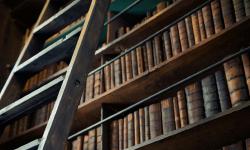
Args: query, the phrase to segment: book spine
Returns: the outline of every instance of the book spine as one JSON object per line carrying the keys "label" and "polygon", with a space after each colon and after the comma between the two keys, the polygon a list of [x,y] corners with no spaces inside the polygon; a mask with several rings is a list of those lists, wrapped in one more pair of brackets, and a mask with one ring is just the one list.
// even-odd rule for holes
{"label": "book spine", "polygon": [[250,93],[250,54],[248,53],[246,53],[242,55],[243,68],[244,68],[245,75],[246,81],[248,88],[248,93]]}
{"label": "book spine", "polygon": [[143,58],[143,62],[144,70],[145,71],[149,70],[148,58],[147,54],[146,47],[144,44],[142,47]]}
{"label": "book spine", "polygon": [[132,71],[133,77],[136,77],[138,74],[138,67],[136,54],[136,50],[132,50],[131,53],[132,67]]}
{"label": "book spine", "polygon": [[176,96],[174,96],[173,99],[174,115],[175,121],[175,128],[178,129],[181,127],[180,120],[179,107],[178,100]]}
{"label": "book spine", "polygon": [[244,0],[244,3],[246,16],[249,16],[250,14],[250,0]]}
{"label": "book spine", "polygon": [[244,6],[244,1],[242,0],[233,0],[233,5],[235,13],[236,22],[238,22],[244,18],[246,16]]}
{"label": "book spine", "polygon": [[119,130],[118,121],[116,120],[112,122],[111,125],[111,150],[118,150],[119,148]]}
{"label": "book spine", "polygon": [[105,83],[105,90],[107,91],[111,89],[111,74],[110,65],[108,65],[104,67],[104,71]]}
{"label": "book spine", "polygon": [[245,140],[246,146],[246,150],[250,150],[250,138],[249,138]]}
{"label": "book spine", "polygon": [[124,149],[128,148],[128,117],[126,117],[128,116],[124,117],[123,122],[124,122],[124,126],[123,135],[124,135],[123,142]]}
{"label": "book spine", "polygon": [[172,98],[168,98],[161,101],[161,105],[162,121],[163,133],[165,134],[173,130],[175,130],[175,126],[174,111],[173,100]]}
{"label": "book spine", "polygon": [[224,63],[224,67],[227,81],[229,91],[231,100],[232,106],[236,106],[241,103],[247,100],[248,100],[248,93],[245,81],[244,72],[244,71],[241,60],[238,58],[236,58]]}
{"label": "book spine", "polygon": [[82,138],[83,137],[79,136],[72,142],[72,150],[82,150]]}
{"label": "book spine", "polygon": [[[103,144],[102,141],[102,127],[99,127],[95,130],[97,130],[97,139],[96,150],[102,150],[103,149],[102,144]],[[82,149],[81,148],[81,150],[82,150]]]}
{"label": "book spine", "polygon": [[170,35],[171,39],[172,51],[173,56],[175,56],[179,54],[180,52],[181,54],[181,49],[180,40],[178,32],[178,28],[175,24],[174,26],[170,27]]}
{"label": "book spine", "polygon": [[205,40],[207,36],[206,35],[206,31],[204,21],[203,14],[202,10],[199,10],[198,13],[198,19],[200,31],[201,37],[201,41]]}
{"label": "book spine", "polygon": [[154,40],[155,50],[154,48],[155,56],[155,64],[160,64],[163,60],[162,48],[161,43],[161,38],[160,37],[162,36],[158,35],[156,37],[155,35],[153,42]]}
{"label": "book spine", "polygon": [[144,108],[140,108],[139,111],[139,119],[140,133],[140,143],[144,142],[145,140],[145,115]]}
{"label": "book spine", "polygon": [[139,111],[136,111],[132,114],[134,114],[134,139],[135,139],[134,143],[135,145],[140,144],[140,124],[139,115]]}
{"label": "book spine", "polygon": [[202,96],[202,90],[199,82],[196,82],[189,85],[185,88],[185,90],[187,101],[188,115],[189,119],[189,123],[192,124],[204,118],[204,106]]}
{"label": "book spine", "polygon": [[194,32],[193,33],[192,20],[190,16],[186,18],[185,17],[185,22],[187,34],[188,43],[188,47],[191,47],[195,45]]}
{"label": "book spine", "polygon": [[180,41],[180,43],[182,51],[184,51],[189,48],[188,41],[188,39],[186,27],[185,20],[180,21],[178,24],[177,23],[179,33]]}
{"label": "book spine", "polygon": [[149,106],[149,116],[150,122],[149,120],[150,128],[150,132],[151,138],[154,138],[162,134],[162,125],[161,121],[162,123],[161,114],[161,107],[160,103],[156,103]]}
{"label": "book spine", "polygon": [[164,46],[165,54],[167,60],[171,58],[172,57],[172,53],[171,42],[169,31],[168,30],[164,32],[163,35]]}
{"label": "book spine", "polygon": [[147,57],[149,70],[151,70],[154,66],[154,59],[153,54],[152,41],[147,41],[146,43]]}
{"label": "book spine", "polygon": [[110,73],[111,71],[110,75],[111,73],[111,88],[112,90],[115,86],[115,75],[114,62],[113,61],[110,65],[111,69]]}
{"label": "book spine", "polygon": [[89,135],[88,146],[88,150],[96,150],[96,129],[93,129],[89,131]]}
{"label": "book spine", "polygon": [[89,141],[89,136],[87,135],[85,135],[84,138],[83,150],[88,150],[88,147],[89,143],[88,145]]}
{"label": "book spine", "polygon": [[211,7],[213,20],[214,24],[215,33],[219,33],[222,29],[223,30],[224,27],[223,26],[222,16],[220,3],[219,0],[213,0],[211,3]]}
{"label": "book spine", "polygon": [[149,140],[151,138],[150,131],[150,120],[149,116],[150,118],[149,113],[149,108],[147,105],[145,108],[144,106],[145,120],[145,140]]}
{"label": "book spine", "polygon": [[224,72],[220,70],[215,72],[216,81],[218,93],[220,103],[220,107],[222,112],[230,108],[231,107],[231,103],[229,95],[226,81]]}
{"label": "book spine", "polygon": [[137,63],[138,65],[138,74],[142,74],[144,71],[143,62],[143,58],[142,47],[140,46],[136,48]]}
{"label": "book spine", "polygon": [[159,2],[156,7],[156,9],[157,13],[161,12],[165,7],[166,9],[166,5],[165,1],[161,1],[163,2]]}
{"label": "book spine", "polygon": [[119,150],[125,149],[124,148],[123,144],[125,143],[123,143],[124,139],[124,120],[123,119],[119,119],[118,122],[119,128],[118,126],[119,130],[119,139],[118,137],[119,141]]}
{"label": "book spine", "polygon": [[126,68],[126,74],[127,80],[132,79],[133,75],[132,74],[132,62],[130,61],[132,61],[131,57],[131,53],[127,53],[125,56]]}
{"label": "book spine", "polygon": [[121,75],[121,64],[120,59],[118,59],[114,61],[114,72],[115,86],[116,87],[120,85],[122,80],[121,77],[122,73]]}
{"label": "book spine", "polygon": [[202,8],[202,12],[203,16],[205,29],[206,33],[206,37],[208,38],[212,36],[213,35],[215,31],[214,30],[213,21],[211,9],[210,5],[207,5]]}
{"label": "book spine", "polygon": [[101,92],[100,87],[100,81],[101,83],[100,79],[101,81],[100,75],[100,71],[96,71],[98,72],[95,72],[94,77],[95,81],[94,79],[94,97],[95,97],[101,94],[101,93],[100,90]]}
{"label": "book spine", "polygon": [[133,146],[135,141],[134,128],[134,120],[133,113],[130,113],[128,116],[128,148]]}
{"label": "book spine", "polygon": [[192,25],[194,34],[195,44],[199,44],[201,40],[201,35],[199,25],[198,13],[195,13],[191,15]]}
{"label": "book spine", "polygon": [[205,113],[206,117],[209,117],[220,112],[219,101],[217,93],[217,90],[216,83],[214,75],[210,75],[202,79],[201,83],[202,83],[203,98],[204,100]]}
{"label": "book spine", "polygon": [[180,115],[180,124],[181,128],[186,126],[187,124],[188,126],[188,118],[187,109],[187,105],[186,101],[185,94],[184,90],[179,90],[177,93],[178,104]]}
{"label": "book spine", "polygon": [[226,28],[227,28],[232,25],[235,21],[233,6],[232,1],[230,0],[220,0],[221,4],[222,14],[224,22],[225,29]]}
{"label": "book spine", "polygon": [[121,67],[122,79],[122,83],[125,83],[127,81],[126,70],[126,63],[125,56],[122,56],[121,59]]}

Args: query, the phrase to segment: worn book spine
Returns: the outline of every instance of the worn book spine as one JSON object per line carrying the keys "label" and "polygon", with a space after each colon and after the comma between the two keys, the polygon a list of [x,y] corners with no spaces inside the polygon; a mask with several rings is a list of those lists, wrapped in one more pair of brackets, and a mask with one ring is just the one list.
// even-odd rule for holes
{"label": "worn book spine", "polygon": [[134,127],[134,118],[133,113],[130,113],[128,116],[128,148],[134,145],[135,143],[134,144],[135,140]]}
{"label": "worn book spine", "polygon": [[133,113],[134,115],[134,138],[135,136],[134,140],[135,139],[134,143],[135,145],[140,144],[140,124],[139,115],[139,111],[138,110]]}
{"label": "worn book spine", "polygon": [[249,16],[250,14],[250,0],[244,0],[244,3],[246,16]]}
{"label": "worn book spine", "polygon": [[151,70],[154,66],[154,59],[153,52],[152,41],[147,41],[146,43],[147,57],[149,70]]}
{"label": "worn book spine", "polygon": [[140,143],[144,142],[145,140],[145,115],[144,108],[140,108],[139,111],[139,120],[140,134]]}
{"label": "worn book spine", "polygon": [[172,98],[168,98],[161,101],[161,105],[162,121],[163,133],[165,134],[173,130],[175,130],[175,124],[174,111],[173,100]]}
{"label": "worn book spine", "polygon": [[175,128],[177,129],[181,128],[180,119],[180,115],[179,111],[178,100],[176,96],[174,96],[173,99],[174,114],[175,122]]}
{"label": "worn book spine", "polygon": [[133,77],[136,77],[138,74],[138,66],[137,59],[138,59],[136,55],[136,50],[132,50],[131,53],[132,67],[132,71]]}
{"label": "worn book spine", "polygon": [[156,7],[156,9],[157,13],[161,12],[165,7],[166,9],[166,2],[164,1],[160,2],[159,2]]}
{"label": "worn book spine", "polygon": [[204,102],[205,112],[206,117],[209,117],[214,115],[220,112],[219,102],[219,98],[218,98],[216,82],[214,75],[210,75],[202,79],[201,84],[202,82],[202,89]]}
{"label": "worn book spine", "polygon": [[102,150],[103,149],[102,144],[103,146],[102,139],[102,127],[98,127],[96,130],[98,131],[96,131],[97,133],[97,137],[96,150]]}
{"label": "worn book spine", "polygon": [[198,13],[198,17],[199,27],[200,29],[201,41],[205,40],[207,36],[206,35],[205,23],[204,22],[203,14],[202,10],[199,10]]}
{"label": "worn book spine", "polygon": [[104,67],[104,71],[105,83],[105,91],[107,91],[111,89],[111,74],[110,65],[108,65]]}
{"label": "worn book spine", "polygon": [[119,141],[119,150],[125,149],[124,148],[123,144],[124,138],[124,120],[123,119],[119,119],[118,121],[119,135],[119,139],[118,137]]}
{"label": "worn book spine", "polygon": [[188,39],[186,27],[185,20],[180,21],[178,24],[177,23],[179,33],[180,41],[180,43],[182,51],[184,51],[189,48]]}
{"label": "worn book spine", "polygon": [[213,0],[211,3],[211,7],[213,20],[214,24],[215,33],[219,33],[224,28],[223,23],[221,10],[220,1],[218,0]]}
{"label": "worn book spine", "polygon": [[101,95],[100,90],[100,71],[96,71],[98,72],[95,72],[94,77],[94,97],[98,96],[100,93]]}
{"label": "worn book spine", "polygon": [[199,44],[201,40],[201,35],[199,25],[198,13],[197,12],[191,15],[191,17],[193,30],[194,34],[195,44]]}
{"label": "worn book spine", "polygon": [[125,56],[122,56],[121,59],[121,69],[122,79],[122,83],[125,83],[127,81],[126,70],[126,63]]}
{"label": "worn book spine", "polygon": [[142,74],[144,72],[143,59],[142,47],[140,46],[136,48],[137,63],[138,65],[138,74]]}
{"label": "worn book spine", "polygon": [[202,8],[202,12],[203,16],[205,29],[206,33],[206,37],[208,38],[210,37],[215,33],[214,28],[213,22],[212,13],[210,5],[207,5]]}
{"label": "worn book spine", "polygon": [[188,126],[188,118],[187,109],[187,105],[186,101],[185,94],[184,90],[179,90],[177,93],[178,104],[180,115],[180,124],[181,128],[186,126],[187,124]]}
{"label": "worn book spine", "polygon": [[154,103],[156,104],[151,104],[149,107],[149,116],[150,122],[149,120],[150,128],[150,132],[151,138],[154,138],[162,134],[162,126],[161,111],[161,107],[160,103]]}
{"label": "worn book spine", "polygon": [[155,60],[155,64],[160,64],[163,60],[162,46],[161,41],[161,37],[160,39],[161,35],[156,35],[158,36],[155,36],[153,41],[154,41],[155,48],[154,51]]}
{"label": "worn book spine", "polygon": [[175,56],[179,54],[180,52],[181,54],[181,48],[179,34],[177,25],[173,25],[175,26],[170,27],[170,35],[171,39],[172,51],[173,56]]}
{"label": "worn book spine", "polygon": [[142,47],[143,59],[143,63],[144,71],[145,71],[149,70],[148,59],[146,47],[146,45],[143,45]]}
{"label": "worn book spine", "polygon": [[225,71],[219,70],[215,72],[216,82],[218,93],[220,103],[220,107],[222,112],[230,108],[231,108],[231,103],[229,94],[226,80],[224,72]]}
{"label": "worn book spine", "polygon": [[248,100],[248,92],[244,75],[244,71],[241,60],[240,58],[236,58],[224,63],[224,67],[227,81],[229,91],[231,100],[232,106],[236,106],[241,103],[242,103],[247,100]]}
{"label": "worn book spine", "polygon": [[204,107],[202,95],[202,91],[201,86],[199,82],[196,82],[189,85],[185,88],[185,92],[187,97],[187,105],[188,111],[189,123],[192,124],[199,121],[204,118],[205,114],[204,111]]}
{"label": "worn book spine", "polygon": [[82,136],[78,136],[72,143],[72,150],[82,150]]}
{"label": "worn book spine", "polygon": [[244,18],[246,16],[244,6],[244,1],[242,0],[233,0],[234,11],[235,13],[236,22],[238,22]]}
{"label": "worn book spine", "polygon": [[232,1],[230,0],[220,0],[221,4],[222,14],[224,22],[225,29],[226,28],[227,28],[232,25],[235,21],[234,11]]}
{"label": "worn book spine", "polygon": [[150,120],[149,116],[150,118],[149,113],[149,108],[147,105],[145,108],[144,106],[145,120],[145,140],[149,140],[151,138],[150,131]]}
{"label": "worn book spine", "polygon": [[132,79],[133,75],[132,74],[132,64],[131,53],[127,53],[125,56],[126,68],[126,74],[127,80],[128,80]]}
{"label": "worn book spine", "polygon": [[89,143],[88,145],[89,141],[89,136],[87,135],[85,135],[84,138],[83,150],[88,150],[88,147]]}
{"label": "worn book spine", "polygon": [[111,74],[111,88],[112,90],[115,86],[115,75],[114,62],[112,62],[111,64],[110,62],[111,72],[110,70]]}
{"label": "worn book spine", "polygon": [[119,130],[118,121],[116,120],[112,122],[111,125],[111,145],[110,143],[111,147],[111,150],[118,150],[119,148]]}
{"label": "worn book spine", "polygon": [[246,53],[242,55],[242,59],[245,75],[246,81],[248,88],[248,92],[250,95],[250,53]]}
{"label": "worn book spine", "polygon": [[96,129],[92,129],[91,131],[90,129],[88,136],[89,134],[88,148],[88,150],[96,150]]}
{"label": "worn book spine", "polygon": [[185,17],[185,22],[187,34],[188,43],[188,47],[191,47],[195,45],[194,33],[192,25],[192,20],[190,16],[189,15],[186,19]]}
{"label": "worn book spine", "polygon": [[114,61],[114,75],[115,85],[116,87],[120,85],[122,80],[121,77],[122,73],[121,72],[121,63],[120,59],[118,59]]}
{"label": "worn book spine", "polygon": [[167,60],[171,58],[172,56],[172,50],[171,43],[170,34],[168,30],[164,32],[163,35],[164,48],[165,56]]}
{"label": "worn book spine", "polygon": [[123,145],[124,149],[128,148],[128,117],[126,117],[128,116],[124,117],[123,122],[124,123],[123,128],[124,126],[123,134],[124,136],[123,141]]}

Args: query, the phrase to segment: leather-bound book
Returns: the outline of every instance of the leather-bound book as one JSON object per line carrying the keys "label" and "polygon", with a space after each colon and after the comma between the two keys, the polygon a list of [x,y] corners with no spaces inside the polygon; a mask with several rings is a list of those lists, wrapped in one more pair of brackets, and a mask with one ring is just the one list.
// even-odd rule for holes
{"label": "leather-bound book", "polygon": [[125,28],[124,27],[120,27],[118,30],[118,37],[117,38],[121,37],[122,36],[125,34]]}
{"label": "leather-bound book", "polygon": [[220,0],[221,4],[222,14],[224,22],[224,24],[225,28],[226,28],[232,25],[235,21],[234,9],[233,7],[232,0]]}
{"label": "leather-bound book", "polygon": [[219,33],[224,28],[223,23],[221,10],[220,1],[218,0],[213,0],[211,3],[211,7],[213,20],[214,24],[215,33]]}
{"label": "leather-bound book", "polygon": [[132,68],[132,72],[134,78],[135,77],[138,75],[138,65],[137,61],[136,50],[132,50],[131,53]]}
{"label": "leather-bound book", "polygon": [[194,34],[195,44],[199,44],[201,40],[201,35],[199,25],[198,13],[197,12],[191,15],[191,17],[193,30]]}
{"label": "leather-bound book", "polygon": [[114,61],[114,73],[115,87],[119,86],[120,85],[122,80],[121,77],[122,73],[121,72],[121,63],[120,59],[118,59]]}
{"label": "leather-bound book", "polygon": [[111,126],[111,139],[110,137],[111,141],[111,150],[118,150],[119,148],[119,130],[118,121],[116,120],[114,121],[112,121]]}
{"label": "leather-bound book", "polygon": [[177,129],[181,128],[180,120],[180,116],[179,109],[178,100],[176,96],[174,96],[173,99],[174,114],[175,122],[175,128]]}
{"label": "leather-bound book", "polygon": [[172,52],[173,56],[175,56],[179,54],[180,52],[181,54],[181,48],[179,34],[177,25],[173,25],[175,26],[170,27],[170,35],[172,48]]}
{"label": "leather-bound book", "polygon": [[154,66],[154,59],[153,50],[152,41],[150,40],[146,42],[146,45],[147,57],[149,70],[153,68]]}
{"label": "leather-bound book", "polygon": [[123,144],[124,140],[124,120],[123,119],[119,119],[118,122],[119,136],[118,140],[119,138],[119,150],[125,149],[124,148]]}
{"label": "leather-bound book", "polygon": [[83,141],[82,136],[78,136],[72,143],[72,150],[82,150],[82,145]]}
{"label": "leather-bound book", "polygon": [[177,93],[178,104],[179,108],[180,116],[180,124],[181,128],[186,126],[187,124],[188,126],[188,117],[187,108],[187,104],[185,96],[185,94],[184,90],[179,90]]}
{"label": "leather-bound book", "polygon": [[219,99],[217,92],[216,80],[215,79],[214,75],[210,75],[202,79],[201,84],[202,82],[202,88],[204,103],[205,113],[206,117],[209,117],[220,112]]}
{"label": "leather-bound book", "polygon": [[157,13],[161,12],[165,7],[166,9],[166,2],[164,1],[160,2],[159,2],[156,7],[156,9]]}
{"label": "leather-bound book", "polygon": [[88,147],[89,143],[88,145],[89,141],[89,137],[90,136],[86,135],[84,137],[83,150],[88,150]]}
{"label": "leather-bound book", "polygon": [[175,124],[174,111],[173,100],[172,98],[168,98],[161,101],[161,106],[162,120],[163,134],[165,134],[173,130],[175,130]]}
{"label": "leather-bound book", "polygon": [[167,60],[171,58],[172,56],[172,50],[171,43],[170,34],[168,30],[164,32],[163,35],[163,39],[164,45],[165,55]]}
{"label": "leather-bound book", "polygon": [[134,143],[135,145],[140,144],[140,124],[139,115],[139,111],[138,110],[133,113],[134,115],[134,132],[135,142]]}
{"label": "leather-bound book", "polygon": [[88,136],[89,134],[88,148],[88,150],[96,150],[96,143],[97,141],[96,137],[97,139],[96,134],[96,129],[92,129],[91,131],[90,129]]}
{"label": "leather-bound book", "polygon": [[134,145],[135,140],[134,127],[134,118],[133,113],[130,113],[128,116],[128,148]]}
{"label": "leather-bound book", "polygon": [[188,39],[186,27],[185,20],[180,21],[178,24],[177,23],[179,34],[181,46],[182,51],[184,51],[189,48]]}
{"label": "leather-bound book", "polygon": [[198,19],[200,31],[201,39],[201,41],[205,40],[207,36],[206,33],[205,25],[204,21],[203,14],[202,10],[199,10],[198,13]]}
{"label": "leather-bound book", "polygon": [[143,57],[143,61],[144,71],[150,70],[149,69],[148,59],[147,52],[146,45],[143,45],[142,48]]}
{"label": "leather-bound book", "polygon": [[110,65],[108,65],[104,67],[104,71],[105,85],[105,91],[107,91],[111,89],[111,72]]}
{"label": "leather-bound book", "polygon": [[234,11],[235,13],[236,22],[240,21],[241,20],[246,16],[244,6],[244,0],[233,0]]}
{"label": "leather-bound book", "polygon": [[210,37],[215,33],[214,28],[213,22],[212,13],[210,5],[207,5],[202,8],[202,12],[203,16],[205,29],[206,33],[206,37],[208,38]]}
{"label": "leather-bound book", "polygon": [[126,74],[127,80],[133,79],[131,78],[133,77],[132,70],[132,64],[131,53],[132,52],[128,53],[125,55],[126,67]]}
{"label": "leather-bound book", "polygon": [[162,134],[162,126],[161,111],[161,107],[160,103],[154,103],[156,104],[151,104],[149,107],[149,116],[150,122],[149,120],[150,128],[150,134],[151,138],[154,138]]}
{"label": "leather-bound book", "polygon": [[128,148],[128,116],[127,116],[125,117],[124,117],[123,121],[124,123],[123,128],[124,126],[123,135],[124,135],[123,142],[124,149],[127,148]]}
{"label": "leather-bound book", "polygon": [[234,144],[223,147],[223,150],[244,150],[243,143],[241,140],[240,142],[238,142]]}
{"label": "leather-bound book", "polygon": [[86,101],[88,101],[93,98],[94,94],[94,75],[93,74],[87,77],[86,85],[85,100]]}
{"label": "leather-bound book", "polygon": [[236,58],[224,63],[224,67],[227,81],[227,83],[230,95],[232,106],[236,106],[241,103],[249,99],[247,87],[244,75],[244,71],[241,60],[240,58]]}
{"label": "leather-bound book", "polygon": [[218,93],[220,104],[220,108],[222,112],[230,108],[231,108],[231,103],[229,94],[227,84],[226,78],[224,72],[225,71],[220,70],[215,72],[216,82]]}
{"label": "leather-bound book", "polygon": [[250,14],[250,0],[244,0],[244,4],[246,16],[249,16]]}
{"label": "leather-bound book", "polygon": [[97,134],[97,139],[96,150],[102,150],[103,149],[102,144],[102,127],[99,127],[96,129],[97,131],[96,130]]}
{"label": "leather-bound book", "polygon": [[204,118],[205,115],[204,108],[202,93],[202,91],[201,86],[199,82],[196,82],[189,85],[185,88],[185,90],[187,101],[188,114],[189,120],[189,124],[192,124],[199,121]]}
{"label": "leather-bound book", "polygon": [[125,83],[127,81],[126,70],[126,61],[125,56],[123,56],[120,58],[121,62],[121,71],[122,79],[122,83]]}
{"label": "leather-bound book", "polygon": [[153,40],[154,44],[154,59],[155,57],[154,61],[155,59],[155,65],[160,64],[163,60],[162,45],[160,35],[156,35],[158,36],[155,36]]}
{"label": "leather-bound book", "polygon": [[138,65],[138,74],[142,74],[144,72],[143,61],[143,56],[142,47],[140,46],[136,48],[137,63]]}
{"label": "leather-bound book", "polygon": [[140,143],[144,142],[145,140],[145,113],[144,108],[140,108],[139,111],[139,119],[140,133]]}
{"label": "leather-bound book", "polygon": [[149,116],[150,118],[149,112],[149,108],[147,105],[145,108],[144,106],[145,120],[145,139],[146,141],[150,139],[151,138],[150,131],[150,120]]}
{"label": "leather-bound book", "polygon": [[242,55],[242,59],[245,75],[246,81],[248,88],[248,93],[250,93],[250,53],[246,53]]}
{"label": "leather-bound book", "polygon": [[194,33],[192,25],[192,20],[190,16],[189,15],[186,19],[185,17],[185,22],[187,34],[188,42],[188,47],[191,47],[195,45]]}
{"label": "leather-bound book", "polygon": [[110,70],[111,74],[110,72],[111,76],[111,88],[112,90],[115,86],[115,73],[114,62],[112,62],[111,64],[110,62],[111,72]]}

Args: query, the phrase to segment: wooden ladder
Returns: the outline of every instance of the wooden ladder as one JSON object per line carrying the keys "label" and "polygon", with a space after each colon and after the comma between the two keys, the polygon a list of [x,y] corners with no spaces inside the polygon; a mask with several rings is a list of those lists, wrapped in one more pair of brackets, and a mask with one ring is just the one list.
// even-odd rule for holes
{"label": "wooden ladder", "polygon": [[[110,0],[72,0],[67,6],[60,10],[54,8],[60,3],[66,0],[46,0],[45,4],[40,15],[28,40],[17,60],[15,65],[8,78],[0,94],[0,128],[2,132],[6,124],[25,113],[43,104],[53,95],[58,94],[53,109],[42,137],[41,139],[32,142],[19,148],[20,149],[58,150],[63,149],[64,143],[68,136],[74,115],[80,101],[85,84],[88,72],[90,71],[91,60],[93,60],[95,51],[97,47],[107,11],[109,6]],[[48,83],[19,99],[22,92],[23,79],[25,75],[31,72],[36,72],[42,69],[42,67],[57,61],[62,58],[69,55],[72,56],[68,67],[56,76]],[[87,14],[85,18],[83,27],[77,28],[66,36],[44,49],[43,46],[45,39],[56,33],[68,24],[84,15],[86,12]],[[72,42],[71,37],[79,33],[80,33],[76,40],[78,42]],[[72,46],[73,54],[68,52]],[[55,14],[50,18],[51,14]]]}

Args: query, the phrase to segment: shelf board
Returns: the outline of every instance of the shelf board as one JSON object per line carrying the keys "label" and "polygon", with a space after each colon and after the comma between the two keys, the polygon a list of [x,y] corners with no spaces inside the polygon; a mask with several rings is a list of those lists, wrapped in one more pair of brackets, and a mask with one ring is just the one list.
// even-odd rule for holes
{"label": "shelf board", "polygon": [[[175,83],[212,64],[222,59],[226,56],[235,52],[239,50],[240,48],[248,45],[250,36],[247,31],[249,31],[250,21],[250,16],[240,22],[236,23],[229,28],[225,29],[219,33],[214,35],[208,39],[193,47],[188,49],[177,56],[173,57],[167,61],[164,62],[155,67],[153,70],[148,71],[125,83],[108,91],[89,101],[80,105],[75,118],[75,124],[74,128],[79,129],[84,128],[100,120],[99,116],[100,116],[101,105],[104,103],[119,104],[129,104],[137,102],[142,99],[149,96],[170,85]],[[84,116],[84,119],[81,117]],[[205,58],[207,59],[200,59]]]}
{"label": "shelf board", "polygon": [[142,23],[133,29],[129,32],[111,42],[99,49],[95,52],[96,56],[99,56],[103,54],[109,54],[114,53],[115,50],[120,47],[125,47],[127,48],[132,46],[143,40],[147,37],[161,29],[165,26],[169,24],[178,18],[182,16],[204,2],[206,0],[188,0],[190,1],[183,0],[179,0],[174,3],[157,14],[153,16],[143,23]]}
{"label": "shelf board", "polygon": [[49,46],[42,50],[38,53],[22,63],[16,68],[15,72],[36,72],[40,70],[45,66],[49,64],[53,63],[68,56],[71,56],[73,52],[78,38],[76,35],[81,32],[81,27],[79,27],[77,28],[65,36],[65,37],[58,40]]}
{"label": "shelf board", "polygon": [[32,108],[35,107],[43,102],[48,99],[48,95],[53,95],[58,92],[60,88],[60,84],[61,84],[64,78],[63,76],[59,76],[59,77],[46,84],[34,91],[18,100],[11,104],[7,106],[0,110],[0,125],[2,125],[6,123],[12,119]]}
{"label": "shelf board", "polygon": [[38,139],[34,140],[14,150],[37,150],[38,147],[40,143],[41,139]]}
{"label": "shelf board", "polygon": [[88,11],[89,1],[90,0],[74,0],[64,8],[48,19],[35,28],[33,32],[35,34],[39,34],[48,36],[52,35],[56,33],[61,29],[75,20],[82,16]]}

